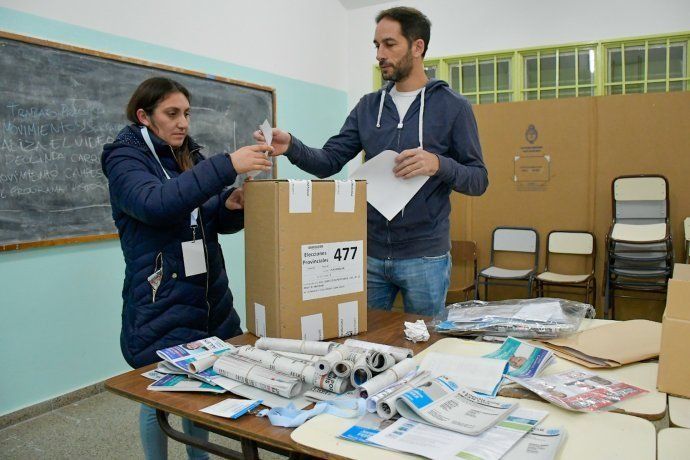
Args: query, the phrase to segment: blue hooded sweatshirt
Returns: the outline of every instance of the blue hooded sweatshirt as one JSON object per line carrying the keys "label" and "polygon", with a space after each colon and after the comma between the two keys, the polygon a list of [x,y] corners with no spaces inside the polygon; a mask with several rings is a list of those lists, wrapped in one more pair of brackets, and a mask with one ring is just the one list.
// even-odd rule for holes
{"label": "blue hooded sweatshirt", "polygon": [[[244,225],[244,211],[228,211],[223,204],[233,189],[226,188],[234,182],[237,174],[229,158],[223,154],[204,159],[193,139],[186,137],[195,166],[183,173],[174,158],[171,147],[151,132],[153,146],[170,179],[166,178],[162,168],[145,144],[139,126],[124,127],[113,143],[105,145],[101,160],[103,171],[108,179],[112,213],[118,232],[126,266],[122,295],[123,299],[121,347],[124,358],[133,367],[139,367],[158,361],[157,350],[211,336],[226,339],[242,333],[239,318],[234,308],[218,234],[238,232]],[[182,253],[181,242],[202,239],[206,256],[207,272],[186,277]],[[160,284],[155,291],[148,279],[158,269],[163,270]],[[190,213],[198,206],[199,212],[196,232],[190,226]]]}
{"label": "blue hooded sweatshirt", "polygon": [[328,140],[322,149],[310,148],[294,137],[285,154],[290,161],[301,169],[322,178],[335,174],[363,149],[366,161],[385,150],[402,151],[419,147],[438,156],[440,165],[437,173],[429,179],[405,207],[390,222],[372,206],[368,204],[368,255],[380,259],[397,259],[444,255],[450,248],[450,196],[452,190],[468,195],[477,196],[483,194],[488,185],[488,175],[484,164],[475,120],[471,106],[466,99],[449,88],[447,82],[431,79],[414,100],[402,122],[390,93],[393,82],[376,92],[365,95],[349,115],[339,133]]}

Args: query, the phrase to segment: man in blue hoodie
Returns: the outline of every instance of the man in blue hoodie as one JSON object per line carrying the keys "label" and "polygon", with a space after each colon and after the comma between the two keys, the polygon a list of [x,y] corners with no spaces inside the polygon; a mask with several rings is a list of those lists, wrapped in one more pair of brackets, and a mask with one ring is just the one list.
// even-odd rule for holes
{"label": "man in blue hoodie", "polygon": [[[446,82],[426,78],[423,62],[430,36],[430,20],[414,8],[396,7],[379,12],[374,41],[382,77],[389,82],[379,91],[365,95],[349,115],[339,133],[328,140],[322,149],[308,147],[288,133],[277,129],[273,130],[274,155],[284,154],[290,161],[301,169],[322,178],[333,175],[363,150],[367,161],[386,149],[399,152],[394,170],[396,176],[406,179],[422,175],[430,177],[402,211],[389,221],[372,206],[368,205],[368,238],[367,289],[368,307],[390,310],[398,291],[402,293],[406,313],[434,315],[443,310],[450,277],[450,192],[454,191],[474,196],[482,195],[488,186],[487,171],[484,164],[475,119],[470,105],[465,98],[450,89]],[[263,136],[257,131],[256,138],[263,142]]]}

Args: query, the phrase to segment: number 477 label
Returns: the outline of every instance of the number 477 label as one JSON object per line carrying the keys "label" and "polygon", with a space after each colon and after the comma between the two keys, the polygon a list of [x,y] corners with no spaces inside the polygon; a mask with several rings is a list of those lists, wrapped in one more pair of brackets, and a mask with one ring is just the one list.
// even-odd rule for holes
{"label": "number 477 label", "polygon": [[302,245],[301,250],[302,278],[302,294],[303,300],[309,300],[363,291],[363,275],[364,271],[363,240],[353,241]]}

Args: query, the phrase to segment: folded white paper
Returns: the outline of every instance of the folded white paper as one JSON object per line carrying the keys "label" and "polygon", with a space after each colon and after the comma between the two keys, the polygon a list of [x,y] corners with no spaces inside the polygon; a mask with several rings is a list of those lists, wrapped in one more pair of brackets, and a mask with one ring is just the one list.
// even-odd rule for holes
{"label": "folded white paper", "polygon": [[359,179],[367,181],[367,201],[390,221],[395,217],[414,196],[429,178],[428,176],[418,176],[408,179],[397,178],[392,170],[396,167],[395,159],[399,154],[391,150],[387,150],[380,153],[365,163],[350,175],[350,179]]}

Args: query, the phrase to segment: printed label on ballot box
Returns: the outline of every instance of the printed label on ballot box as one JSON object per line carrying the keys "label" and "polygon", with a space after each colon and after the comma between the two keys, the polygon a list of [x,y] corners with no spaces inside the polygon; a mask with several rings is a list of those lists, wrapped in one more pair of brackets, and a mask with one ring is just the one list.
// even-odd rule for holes
{"label": "printed label on ballot box", "polygon": [[363,273],[364,269],[363,240],[353,241],[302,245],[301,250],[302,276],[302,297],[304,301],[338,295],[354,293],[363,291]]}

